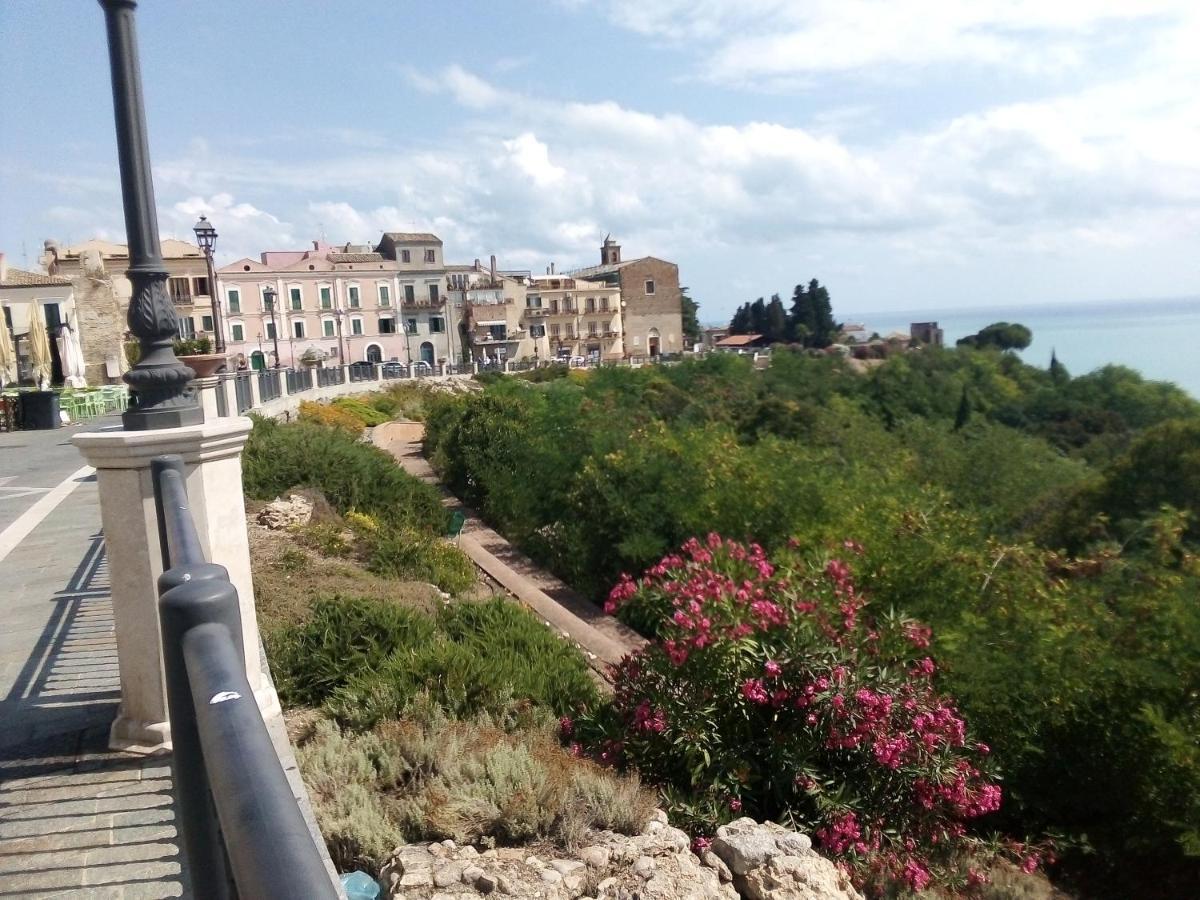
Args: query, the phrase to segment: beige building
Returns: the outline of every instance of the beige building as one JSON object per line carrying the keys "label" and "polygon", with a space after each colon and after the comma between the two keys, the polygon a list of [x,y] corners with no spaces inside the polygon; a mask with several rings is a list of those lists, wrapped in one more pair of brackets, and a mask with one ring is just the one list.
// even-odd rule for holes
{"label": "beige building", "polygon": [[[333,364],[361,361],[436,362],[457,358],[456,321],[446,301],[446,279],[441,240],[432,234],[385,233],[378,246],[331,245],[315,240],[310,250],[263,252],[258,260],[246,258],[220,268],[217,273],[224,306],[227,350],[256,368],[275,365],[274,348],[278,340],[280,364],[288,367],[328,361]],[[277,296],[273,317],[265,298],[269,287]]]}
{"label": "beige building", "polygon": [[627,356],[654,356],[677,353],[685,349],[682,319],[682,302],[678,265],[650,256],[632,260],[622,260],[621,247],[609,236],[604,241],[601,250],[601,265],[576,270],[570,274],[578,278],[601,282],[618,288],[623,307],[625,339],[624,349]]}
{"label": "beige building", "polygon": [[620,288],[603,282],[555,274],[532,276],[527,288],[524,318],[531,328],[537,325],[545,325],[545,351],[548,358],[564,360],[580,357],[598,361],[616,361],[627,355]]}
{"label": "beige building", "polygon": [[540,334],[545,329],[533,328],[525,321],[527,278],[498,273],[494,255],[490,267],[485,269],[477,259],[473,266],[453,265],[448,267],[449,300],[456,310],[456,319],[462,323],[461,331],[463,352],[459,359],[482,364],[529,359],[545,354],[544,333],[540,349],[535,334]]}
{"label": "beige building", "polygon": [[[91,240],[71,247],[62,247],[54,240],[46,240],[41,262],[51,276],[69,280],[74,289],[81,343],[89,384],[120,380],[119,352],[128,330],[127,313],[133,287],[125,274],[130,262],[127,245],[99,240]],[[164,238],[162,242],[163,261],[168,274],[167,288],[179,317],[181,337],[215,337],[214,325],[205,258],[198,247],[185,241]]]}
{"label": "beige building", "polygon": [[27,380],[31,377],[30,352],[27,336],[30,329],[30,311],[35,309],[43,318],[50,341],[52,361],[52,382],[59,383],[63,378],[56,337],[62,325],[78,329],[78,322],[72,282],[66,278],[28,271],[9,266],[5,254],[0,252],[0,326],[8,329],[18,356],[18,380]]}

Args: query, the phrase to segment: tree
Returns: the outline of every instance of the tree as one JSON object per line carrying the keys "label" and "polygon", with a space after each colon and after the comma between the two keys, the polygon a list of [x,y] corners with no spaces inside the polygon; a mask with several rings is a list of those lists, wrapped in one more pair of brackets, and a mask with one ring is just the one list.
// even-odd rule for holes
{"label": "tree", "polygon": [[999,322],[986,326],[977,333],[958,340],[956,345],[984,349],[995,349],[1003,351],[1026,349],[1032,341],[1032,333],[1030,329],[1018,323]]}
{"label": "tree", "polygon": [[767,328],[767,318],[766,305],[763,298],[760,297],[750,305],[750,329],[751,333],[764,334]]}
{"label": "tree", "polygon": [[814,278],[808,285],[808,296],[812,308],[813,326],[811,341],[811,346],[819,348],[829,347],[838,331],[838,327],[834,320],[832,313],[831,301],[828,290]]}
{"label": "tree", "polygon": [[699,304],[689,296],[687,287],[680,287],[681,301],[682,331],[687,342],[693,344],[701,340],[701,330],[698,318],[698,310]]}
{"label": "tree", "polygon": [[1049,368],[1049,372],[1051,379],[1055,384],[1059,384],[1065,381],[1069,381],[1069,375],[1065,367],[1058,361],[1055,350],[1053,348]]}
{"label": "tree", "polygon": [[969,422],[971,411],[971,406],[966,385],[964,384],[961,394],[959,405],[956,414],[954,430],[959,431]]}
{"label": "tree", "polygon": [[729,327],[730,334],[745,334],[749,333],[751,329],[750,322],[750,303],[745,303],[739,307],[732,318]]}
{"label": "tree", "polygon": [[811,301],[803,284],[799,284],[794,287],[793,299],[789,319],[789,338],[810,347],[809,340],[814,333],[815,323]]}
{"label": "tree", "polygon": [[769,343],[775,343],[785,341],[788,336],[788,318],[779,295],[775,293],[767,306],[765,327],[762,333]]}

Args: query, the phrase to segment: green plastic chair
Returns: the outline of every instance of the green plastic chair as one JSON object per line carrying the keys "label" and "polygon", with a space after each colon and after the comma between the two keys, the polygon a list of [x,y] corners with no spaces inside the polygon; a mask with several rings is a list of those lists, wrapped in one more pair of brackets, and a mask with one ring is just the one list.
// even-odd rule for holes
{"label": "green plastic chair", "polygon": [[447,533],[447,538],[453,539],[456,543],[464,528],[467,516],[460,510],[456,510],[452,515],[449,527]]}

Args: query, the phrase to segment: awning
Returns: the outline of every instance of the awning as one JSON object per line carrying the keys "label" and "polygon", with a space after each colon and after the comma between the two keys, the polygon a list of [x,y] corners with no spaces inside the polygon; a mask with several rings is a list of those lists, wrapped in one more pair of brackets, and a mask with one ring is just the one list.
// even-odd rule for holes
{"label": "awning", "polygon": [[476,320],[474,324],[481,327],[502,326],[507,324],[506,320],[486,321],[480,321]]}

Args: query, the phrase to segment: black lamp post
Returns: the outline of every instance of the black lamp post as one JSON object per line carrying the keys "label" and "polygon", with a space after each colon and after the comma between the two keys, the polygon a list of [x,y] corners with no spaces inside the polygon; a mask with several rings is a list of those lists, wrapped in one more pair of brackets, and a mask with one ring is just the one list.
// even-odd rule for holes
{"label": "black lamp post", "polygon": [[271,335],[273,340],[275,361],[273,368],[280,368],[281,366],[278,342],[278,331],[275,316],[275,302],[277,295],[275,291],[272,287],[268,286],[263,293],[263,298],[270,316],[271,326]]}
{"label": "black lamp post", "polygon": [[193,382],[196,373],[177,359],[172,348],[178,332],[178,316],[166,289],[168,273],[162,259],[155,204],[134,19],[136,0],[100,0],[106,19],[122,195],[130,261],[127,274],[133,290],[127,316],[129,328],[139,341],[141,353],[138,363],[123,376],[131,391],[131,404],[122,417],[126,430],[147,430],[201,424],[205,420]]}
{"label": "black lamp post", "polygon": [[335,308],[333,312],[335,317],[339,352],[339,365],[343,366],[348,365],[346,357],[346,342],[344,338],[343,325],[344,311],[340,308]]}
{"label": "black lamp post", "polygon": [[214,269],[213,254],[218,233],[205,216],[201,215],[193,229],[199,246],[206,258],[208,286],[213,317],[215,336],[215,349],[217,353],[224,353],[226,349],[222,323],[221,308]]}

